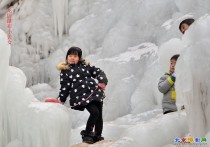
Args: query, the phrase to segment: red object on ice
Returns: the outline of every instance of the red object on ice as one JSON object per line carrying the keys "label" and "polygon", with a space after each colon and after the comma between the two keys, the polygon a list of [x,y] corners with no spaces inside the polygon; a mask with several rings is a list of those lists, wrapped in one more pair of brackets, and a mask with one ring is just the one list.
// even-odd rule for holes
{"label": "red object on ice", "polygon": [[60,103],[61,105],[61,101],[55,98],[47,98],[43,101],[47,102]]}

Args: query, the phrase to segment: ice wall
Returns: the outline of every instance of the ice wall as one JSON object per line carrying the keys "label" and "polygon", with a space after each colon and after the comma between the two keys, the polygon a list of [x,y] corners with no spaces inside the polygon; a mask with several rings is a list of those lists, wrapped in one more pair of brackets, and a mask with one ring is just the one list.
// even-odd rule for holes
{"label": "ice wall", "polygon": [[[41,61],[47,58],[57,49],[61,49],[63,50],[73,45],[77,45],[84,49],[84,53],[87,55],[94,53],[97,49],[102,47],[103,52],[103,56],[110,56],[118,54],[124,51],[129,47],[135,46],[146,41],[156,43],[159,45],[168,40],[174,37],[178,37],[182,36],[177,27],[179,23],[178,18],[188,13],[192,13],[197,18],[206,13],[209,12],[208,6],[210,3],[208,0],[202,1],[196,0],[183,2],[179,0],[172,1],[166,0],[159,2],[153,0],[147,1],[132,0],[131,2],[123,0],[110,1],[110,0],[105,1],[103,0],[99,1],[93,0],[86,1],[78,0],[64,1],[58,2],[54,0],[27,1],[5,0],[1,0],[0,5],[2,16],[2,21],[6,21],[6,6],[12,2],[15,4],[12,6],[13,14],[13,39],[11,64],[22,69],[26,75],[28,80],[26,85],[30,86],[39,83],[48,82],[52,80],[51,74],[45,70],[48,70],[43,63],[49,61]],[[58,38],[63,36],[64,38],[58,46]],[[168,24],[166,29],[160,26],[163,24]],[[2,28],[6,28],[6,22],[4,27]],[[69,38],[66,41],[65,37]]]}
{"label": "ice wall", "polygon": [[1,54],[0,55],[0,67],[1,71],[0,78],[1,87],[0,96],[0,102],[1,107],[0,116],[0,144],[2,147],[11,146],[34,147],[41,147],[45,146],[54,147],[69,147],[70,142],[71,122],[71,111],[62,105],[58,104],[44,103],[37,100],[29,88],[25,88],[26,82],[26,78],[24,74],[20,69],[13,67],[9,67],[9,63],[10,47],[7,43],[7,37],[5,33],[0,29],[0,44],[1,42],[0,50]]}
{"label": "ice wall", "polygon": [[188,46],[181,51],[181,57],[178,62],[177,69],[177,91],[180,99],[184,99],[186,104],[186,109],[189,119],[189,125],[190,131],[193,136],[198,136],[202,137],[206,135],[210,130],[210,105],[209,107],[210,101],[210,95],[209,91],[210,87],[210,62],[209,58],[210,54],[209,45],[210,33],[209,29],[210,17],[209,15],[205,15],[197,20],[185,33],[182,38],[183,42]]}
{"label": "ice wall", "polygon": [[86,58],[90,59],[90,63],[104,70],[109,80],[109,82],[106,91],[106,98],[104,102],[105,104],[104,108],[105,116],[104,115],[105,120],[112,120],[117,118],[117,117],[125,115],[132,112],[135,113],[139,113],[147,110],[154,107],[155,105],[159,104],[157,101],[157,95],[156,82],[157,78],[155,64],[157,60],[157,46],[151,43],[145,43],[132,47],[128,48],[125,52],[110,58],[105,58],[101,59],[97,54],[95,55],[89,56]]}
{"label": "ice wall", "polygon": [[[49,82],[53,79],[45,66],[44,62],[53,62],[52,60],[48,61],[44,60],[47,58],[57,49],[63,50],[73,45],[80,46],[84,51],[84,55],[94,54],[98,48],[102,47],[103,57],[113,56],[125,51],[130,47],[135,46],[145,41],[152,40],[152,42],[156,42],[157,37],[159,30],[154,29],[156,26],[160,26],[163,22],[170,18],[173,12],[176,8],[176,6],[172,0],[168,1],[157,2],[153,0],[151,1],[140,2],[137,0],[133,0],[131,3],[124,0],[108,1],[99,1],[91,0],[87,2],[80,0],[65,1],[45,0],[36,1],[32,0],[33,1],[20,1],[12,7],[13,11],[13,39],[11,65],[21,68],[27,76],[27,85],[30,86],[38,83]],[[58,47],[58,38],[62,37],[65,39],[62,39]],[[159,15],[159,20],[154,16]],[[153,32],[153,35],[150,35],[149,31]],[[4,19],[6,20],[6,15],[4,15]],[[5,3],[1,2],[2,6]],[[150,11],[152,9],[155,11]]]}
{"label": "ice wall", "polygon": [[[24,71],[28,80],[27,81],[27,86],[30,86],[34,84],[39,82],[41,83],[49,81],[47,77],[46,77],[44,73],[45,69],[43,62],[55,49],[56,44],[58,39],[54,36],[53,17],[50,17],[53,13],[51,0],[46,0],[36,1],[32,0],[30,1],[19,1],[15,3],[11,8],[12,12],[12,41],[11,52],[10,65],[17,67]],[[0,22],[0,27],[4,29],[5,32],[7,32],[7,10],[2,17],[1,24]],[[1,5],[4,2],[0,2]]]}
{"label": "ice wall", "polygon": [[173,143],[175,138],[179,137],[184,136],[188,129],[186,118],[186,114],[184,113],[170,113],[172,114],[161,116],[162,117],[159,116],[148,121],[142,122],[131,127],[125,130],[121,135],[121,139],[117,140],[112,146],[113,147],[119,147],[117,146],[125,147],[129,147],[127,146],[134,147],[161,147],[167,144],[168,143]]}

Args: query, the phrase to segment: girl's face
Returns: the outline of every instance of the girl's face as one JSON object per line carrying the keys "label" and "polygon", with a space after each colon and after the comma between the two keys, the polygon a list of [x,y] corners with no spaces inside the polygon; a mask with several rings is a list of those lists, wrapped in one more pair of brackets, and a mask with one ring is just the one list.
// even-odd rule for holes
{"label": "girl's face", "polygon": [[71,55],[68,55],[67,62],[68,60],[68,64],[77,64],[79,62],[79,58],[78,55],[73,54],[69,54]]}
{"label": "girl's face", "polygon": [[185,23],[181,25],[181,31],[184,35],[185,31],[189,28],[189,25]]}

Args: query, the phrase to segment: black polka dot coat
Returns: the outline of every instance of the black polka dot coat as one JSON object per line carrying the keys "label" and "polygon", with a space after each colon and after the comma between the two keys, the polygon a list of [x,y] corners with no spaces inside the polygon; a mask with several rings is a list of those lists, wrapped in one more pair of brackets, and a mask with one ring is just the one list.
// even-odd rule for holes
{"label": "black polka dot coat", "polygon": [[80,60],[78,64],[67,64],[64,62],[59,63],[57,67],[60,71],[61,69],[60,76],[60,82],[61,86],[58,99],[63,103],[65,103],[66,99],[70,94],[70,105],[72,109],[79,110],[84,110],[85,106],[93,101],[97,101],[102,102],[105,97],[104,91],[100,88],[95,80],[96,78],[98,81],[98,83],[104,83],[106,86],[108,82],[106,75],[101,69],[91,65],[87,64],[83,61],[82,63]]}

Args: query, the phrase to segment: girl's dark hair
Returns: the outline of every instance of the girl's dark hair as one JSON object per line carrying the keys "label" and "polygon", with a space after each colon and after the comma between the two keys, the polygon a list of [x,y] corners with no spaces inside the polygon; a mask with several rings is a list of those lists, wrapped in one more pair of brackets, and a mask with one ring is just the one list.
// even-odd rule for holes
{"label": "girl's dark hair", "polygon": [[178,54],[174,55],[173,55],[170,60],[170,61],[173,60],[177,61],[177,59],[178,59],[180,55]]}
{"label": "girl's dark hair", "polygon": [[68,55],[78,55],[78,56],[81,61],[82,57],[82,50],[78,47],[71,47],[67,52],[66,57],[66,61],[68,57]]}
{"label": "girl's dark hair", "polygon": [[186,19],[181,22],[179,26],[179,30],[181,31],[181,25],[183,24],[187,24],[189,27],[195,20],[192,18],[188,18],[190,19]]}

